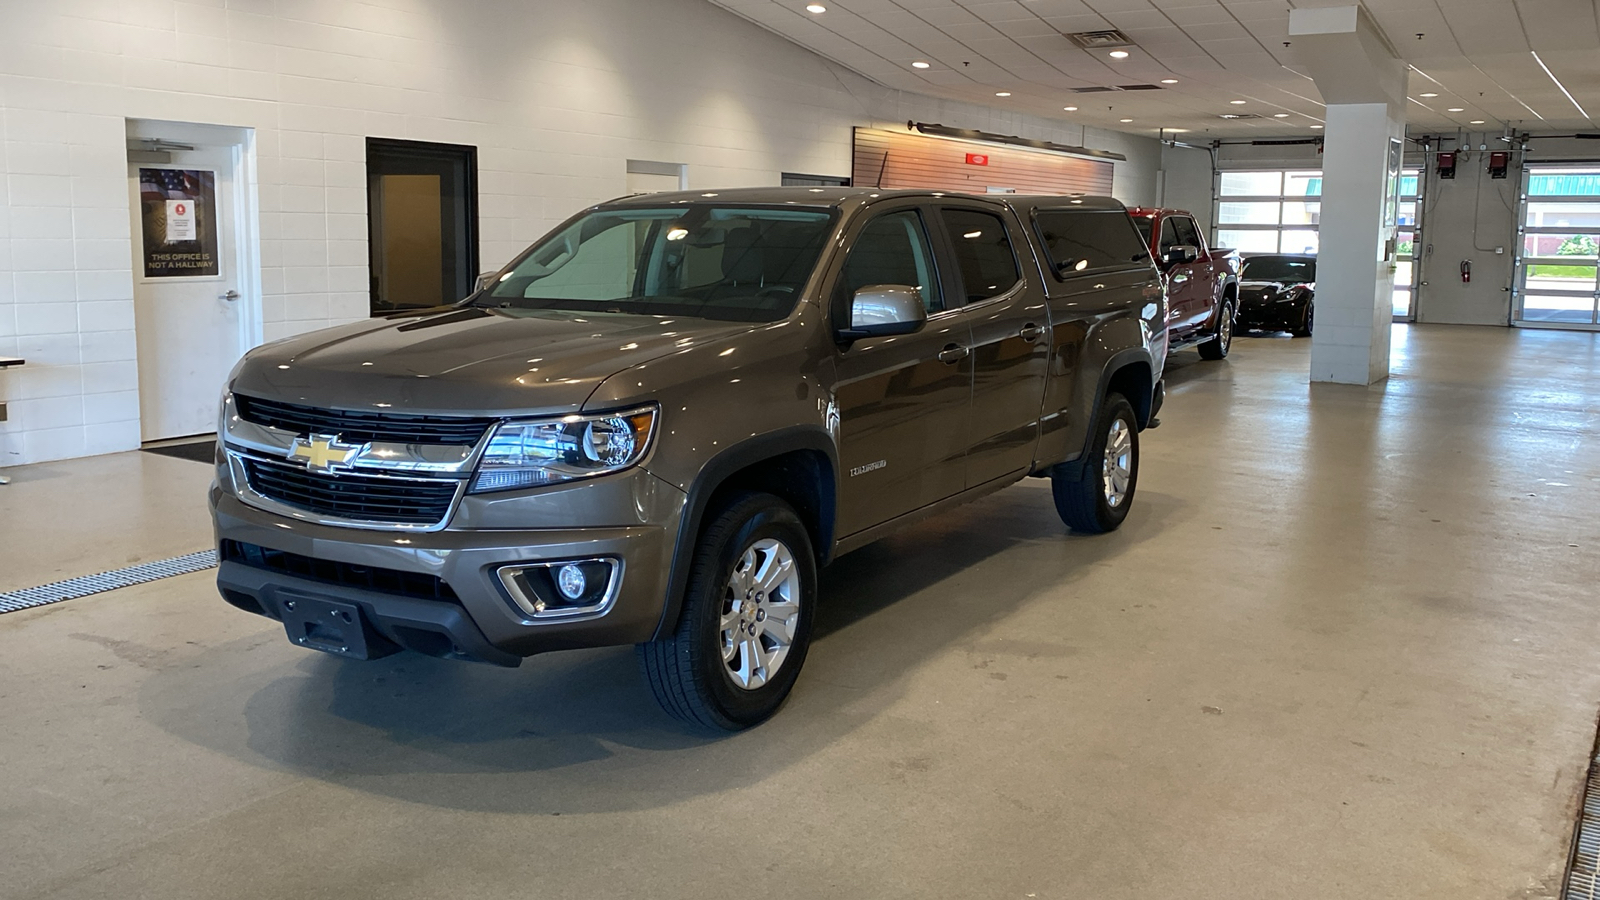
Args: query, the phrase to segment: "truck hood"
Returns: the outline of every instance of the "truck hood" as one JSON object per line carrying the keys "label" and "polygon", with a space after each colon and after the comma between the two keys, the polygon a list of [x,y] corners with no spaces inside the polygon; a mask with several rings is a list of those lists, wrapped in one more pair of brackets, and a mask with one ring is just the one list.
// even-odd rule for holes
{"label": "truck hood", "polygon": [[287,402],[340,409],[395,408],[417,413],[464,414],[563,414],[578,411],[597,386],[611,375],[669,354],[750,331],[755,325],[678,317],[538,310],[451,308],[370,320],[322,330],[260,347],[246,357],[230,386],[233,391]]}

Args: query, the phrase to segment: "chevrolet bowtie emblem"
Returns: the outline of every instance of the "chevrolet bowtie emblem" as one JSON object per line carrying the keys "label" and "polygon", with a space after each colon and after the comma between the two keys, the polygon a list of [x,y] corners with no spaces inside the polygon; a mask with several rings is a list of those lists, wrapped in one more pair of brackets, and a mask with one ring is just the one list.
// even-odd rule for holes
{"label": "chevrolet bowtie emblem", "polygon": [[304,461],[308,470],[324,474],[350,468],[350,461],[362,450],[362,445],[341,443],[337,436],[321,435],[312,435],[305,437],[297,437],[286,457],[291,460]]}

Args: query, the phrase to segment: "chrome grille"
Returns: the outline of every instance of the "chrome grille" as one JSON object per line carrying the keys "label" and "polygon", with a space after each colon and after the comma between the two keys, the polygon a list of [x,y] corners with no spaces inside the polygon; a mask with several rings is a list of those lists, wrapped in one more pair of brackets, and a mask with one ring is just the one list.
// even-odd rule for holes
{"label": "chrome grille", "polygon": [[240,418],[248,422],[305,435],[312,434],[336,435],[344,442],[357,444],[370,442],[439,445],[475,445],[496,420],[489,418],[421,415],[402,413],[323,409],[236,394],[232,395]]}
{"label": "chrome grille", "polygon": [[319,474],[308,471],[303,465],[242,456],[240,460],[251,490],[273,501],[322,516],[362,522],[424,526],[438,524],[444,521],[463,482],[458,479],[429,478],[425,479],[388,477],[348,473]]}

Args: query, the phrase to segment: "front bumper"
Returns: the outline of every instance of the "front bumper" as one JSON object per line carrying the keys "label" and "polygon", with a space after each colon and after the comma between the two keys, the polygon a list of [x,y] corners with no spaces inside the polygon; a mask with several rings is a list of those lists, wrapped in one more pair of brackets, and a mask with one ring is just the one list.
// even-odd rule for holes
{"label": "front bumper", "polygon": [[[278,553],[224,553],[218,574],[218,588],[232,605],[294,625],[298,610],[284,608],[287,599],[311,598],[310,606],[348,604],[361,609],[367,638],[365,657],[378,657],[401,647],[436,656],[514,665],[523,657],[549,650],[628,644],[648,640],[657,629],[665,602],[672,554],[686,495],[640,468],[619,475],[555,488],[485,495],[458,509],[450,527],[442,531],[402,533],[325,525],[282,517],[243,503],[221,485],[212,486],[210,500],[219,548],[261,548]],[[507,564],[609,558],[621,561],[616,598],[601,614],[585,618],[536,620],[514,602],[496,572]],[[337,653],[338,647],[296,641]],[[416,590],[416,584],[435,585],[433,590]]]}
{"label": "front bumper", "polygon": [[1236,318],[1236,327],[1263,330],[1289,330],[1300,326],[1304,319],[1306,303],[1305,299],[1285,302],[1245,303],[1241,305]]}

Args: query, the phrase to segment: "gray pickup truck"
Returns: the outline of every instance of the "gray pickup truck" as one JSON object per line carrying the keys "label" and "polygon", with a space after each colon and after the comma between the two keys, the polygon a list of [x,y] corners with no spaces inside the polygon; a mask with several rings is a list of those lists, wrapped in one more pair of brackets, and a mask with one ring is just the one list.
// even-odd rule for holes
{"label": "gray pickup truck", "polygon": [[667,712],[703,728],[739,730],[772,715],[795,683],[812,635],[818,566],[909,523],[1035,475],[1052,477],[1055,506],[1070,529],[1096,534],[1120,526],[1135,496],[1140,431],[1156,421],[1167,342],[1163,281],[1123,205],[1101,197],[974,197],[943,193],[791,188],[645,195],[595,206],[568,220],[457,305],[353,323],[259,347],[235,369],[222,401],[216,483],[211,490],[223,597],[237,607],[281,621],[294,644],[364,660],[400,651],[513,666],[534,652],[635,643],[647,681]]}

